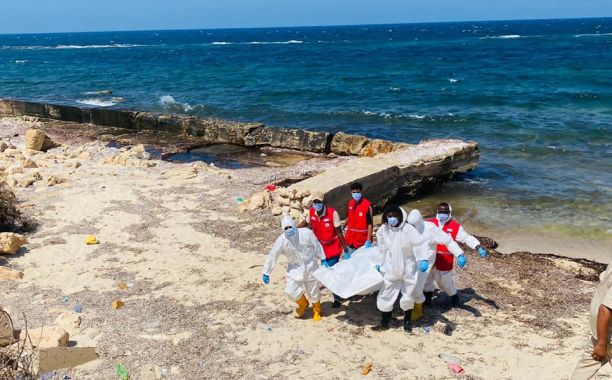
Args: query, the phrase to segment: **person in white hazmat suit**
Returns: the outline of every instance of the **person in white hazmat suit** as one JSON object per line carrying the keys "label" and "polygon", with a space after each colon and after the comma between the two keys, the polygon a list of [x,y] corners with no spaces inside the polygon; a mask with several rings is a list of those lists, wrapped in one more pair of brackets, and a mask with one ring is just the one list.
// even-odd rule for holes
{"label": "person in white hazmat suit", "polygon": [[[459,268],[464,268],[467,264],[467,260],[464,254],[458,255],[452,252],[444,245],[438,244],[436,248],[436,254],[434,266],[429,274],[424,287],[425,305],[430,305],[433,297],[433,293],[435,289],[434,282],[448,295],[451,296],[452,307],[460,307],[460,300],[453,277],[453,265],[455,257]],[[465,244],[472,249],[475,249],[483,259],[488,255],[487,251],[474,236],[468,234],[458,222],[451,216],[452,208],[448,203],[443,203],[438,204],[436,217],[427,219],[426,222],[432,223],[442,231],[450,236],[455,241]]]}
{"label": "person in white hazmat suit", "polygon": [[426,222],[423,218],[421,213],[417,209],[413,209],[409,214],[407,220],[410,225],[414,226],[418,233],[424,237],[425,241],[423,244],[415,248],[418,252],[414,254],[420,259],[419,264],[419,270],[417,273],[417,283],[415,289],[415,306],[412,315],[412,320],[419,320],[423,314],[422,308],[425,298],[423,291],[428,277],[434,266],[438,245],[443,245],[456,257],[461,257],[464,253],[457,243],[453,240],[451,236],[443,231],[431,222]]}
{"label": "person in white hazmat suit", "polygon": [[321,320],[320,285],[313,275],[314,271],[318,269],[320,261],[326,259],[320,243],[311,230],[307,228],[297,228],[295,221],[289,216],[284,216],[281,222],[283,233],[278,237],[269,253],[262,272],[262,279],[265,284],[270,284],[270,275],[280,255],[284,254],[287,258],[288,264],[286,275],[286,283],[285,292],[291,301],[296,302],[298,306],[294,313],[295,317],[300,318],[304,315],[310,300],[313,310],[313,318],[316,322]]}
{"label": "person in white hazmat suit", "polygon": [[384,277],[383,288],[378,292],[377,307],[382,313],[380,325],[376,326],[373,330],[388,330],[394,303],[401,292],[400,307],[404,312],[403,326],[405,331],[410,332],[412,328],[411,313],[414,306],[414,295],[417,282],[417,272],[418,264],[415,255],[415,247],[419,246],[425,241],[412,225],[406,223],[407,213],[397,205],[390,205],[385,208],[382,218],[383,225],[378,230],[376,234],[378,246],[385,252],[385,259],[382,266],[378,268]]}

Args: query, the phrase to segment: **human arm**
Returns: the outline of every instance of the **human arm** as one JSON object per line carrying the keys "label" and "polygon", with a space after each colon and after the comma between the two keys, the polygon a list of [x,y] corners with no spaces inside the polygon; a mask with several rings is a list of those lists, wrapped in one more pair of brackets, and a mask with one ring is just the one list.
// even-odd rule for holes
{"label": "human arm", "polygon": [[456,241],[463,243],[470,247],[471,249],[475,249],[480,246],[480,242],[473,236],[469,234],[464,230],[462,226],[460,226],[457,234]]}
{"label": "human arm", "polygon": [[370,245],[373,241],[373,212],[372,207],[369,207],[368,213],[366,217],[367,227],[367,239],[370,243]]}
{"label": "human arm", "polygon": [[348,252],[348,247],[344,238],[341,221],[339,215],[337,211],[334,211],[333,217],[333,222],[336,232],[341,244],[343,251],[344,252]]}
{"label": "human arm", "polygon": [[283,236],[279,236],[275,242],[267,257],[262,271],[262,275],[269,276],[277,262],[279,257],[283,250]]}
{"label": "human arm", "polygon": [[607,357],[608,345],[608,338],[609,334],[608,330],[612,316],[612,310],[604,304],[601,304],[598,311],[597,322],[597,332],[598,338],[597,343],[594,348],[592,355],[593,359],[597,361],[602,361]]}
{"label": "human arm", "polygon": [[452,253],[456,258],[464,254],[463,250],[459,246],[452,238],[451,236],[438,228],[431,228],[431,237],[434,243],[438,244],[445,245],[451,254]]}

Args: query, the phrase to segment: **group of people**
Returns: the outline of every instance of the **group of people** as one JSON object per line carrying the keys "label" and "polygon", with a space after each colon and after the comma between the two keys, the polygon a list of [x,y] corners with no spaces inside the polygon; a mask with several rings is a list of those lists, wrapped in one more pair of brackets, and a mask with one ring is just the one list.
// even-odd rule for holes
{"label": "group of people", "polygon": [[[384,252],[385,258],[382,265],[376,267],[383,277],[384,282],[377,296],[377,307],[382,313],[380,324],[374,330],[385,330],[389,328],[393,306],[400,295],[400,307],[404,312],[403,328],[408,332],[412,329],[412,321],[422,318],[424,305],[431,304],[436,285],[449,296],[454,307],[459,306],[460,302],[453,276],[454,262],[462,269],[467,265],[467,259],[457,242],[463,243],[475,250],[483,257],[487,257],[487,251],[476,238],[468,234],[458,222],[452,218],[452,207],[446,203],[440,203],[436,210],[436,217],[425,220],[416,208],[409,213],[397,205],[386,205],[382,215],[382,224],[374,235],[372,203],[362,196],[363,186],[359,182],[350,185],[351,197],[347,206],[347,219],[343,222],[335,209],[324,203],[324,195],[319,192],[312,193],[312,204],[307,218],[298,225],[290,216],[284,216],[281,222],[282,233],[275,242],[263,267],[262,278],[265,284],[269,284],[271,273],[280,255],[285,255],[288,262],[285,291],[289,298],[297,304],[294,315],[302,318],[311,302],[315,321],[321,320],[321,298],[320,285],[313,273],[321,266],[332,267],[341,260],[349,260],[353,252],[362,247],[370,248],[376,245]],[[335,294],[332,308],[340,307],[343,300]]]}

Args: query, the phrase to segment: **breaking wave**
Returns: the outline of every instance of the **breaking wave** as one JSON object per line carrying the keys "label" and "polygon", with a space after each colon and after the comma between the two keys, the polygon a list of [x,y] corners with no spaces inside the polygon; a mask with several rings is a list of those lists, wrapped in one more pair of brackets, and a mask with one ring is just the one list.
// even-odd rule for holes
{"label": "breaking wave", "polygon": [[68,45],[46,46],[9,46],[11,45],[0,46],[0,49],[29,50],[35,50],[58,49],[96,49],[125,48],[142,47],[151,46],[153,45],[129,44],[104,44],[102,45]]}
{"label": "breaking wave", "polygon": [[577,34],[573,36],[577,38],[584,37],[595,37],[608,36],[612,36],[612,33],[593,33],[589,34]]}
{"label": "breaking wave", "polygon": [[480,37],[480,39],[515,39],[523,37],[520,35],[516,35],[512,34],[514,35],[508,35],[490,36]]}
{"label": "breaking wave", "polygon": [[94,106],[101,107],[109,107],[115,105],[116,103],[110,100],[96,99],[87,99],[83,100],[77,100],[77,103]]}
{"label": "breaking wave", "polygon": [[280,44],[299,44],[303,43],[303,41],[297,40],[290,40],[288,41],[262,41],[240,42],[234,42],[218,41],[212,42],[212,45],[257,45]]}
{"label": "breaking wave", "polygon": [[176,112],[186,112],[193,111],[194,107],[186,103],[177,102],[171,95],[165,95],[160,97],[159,102],[163,109],[166,110]]}

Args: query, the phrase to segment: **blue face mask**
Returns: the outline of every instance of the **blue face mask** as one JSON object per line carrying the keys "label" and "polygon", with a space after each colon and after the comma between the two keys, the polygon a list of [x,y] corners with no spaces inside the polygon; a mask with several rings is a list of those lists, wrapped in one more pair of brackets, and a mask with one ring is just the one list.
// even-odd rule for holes
{"label": "blue face mask", "polygon": [[290,227],[292,228],[289,228],[284,231],[286,236],[288,238],[294,235],[295,234],[297,229],[294,227]]}
{"label": "blue face mask", "polygon": [[436,216],[440,223],[443,224],[447,223],[450,219],[450,214],[442,214],[438,213],[437,216]]}
{"label": "blue face mask", "polygon": [[362,194],[359,192],[355,193],[352,193],[352,198],[356,201],[360,201],[362,198]]}
{"label": "blue face mask", "polygon": [[396,217],[388,217],[387,220],[388,224],[392,227],[396,227],[399,223],[399,219]]}
{"label": "blue face mask", "polygon": [[320,212],[323,208],[323,203],[313,203],[313,208],[318,212]]}

